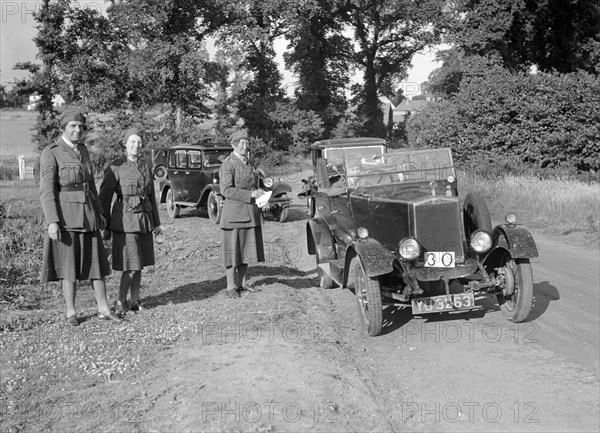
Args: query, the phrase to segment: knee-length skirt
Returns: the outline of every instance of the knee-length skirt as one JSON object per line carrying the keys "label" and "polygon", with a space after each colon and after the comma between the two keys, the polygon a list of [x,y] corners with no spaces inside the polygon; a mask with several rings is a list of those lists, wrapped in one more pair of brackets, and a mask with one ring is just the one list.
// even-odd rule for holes
{"label": "knee-length skirt", "polygon": [[113,232],[112,251],[112,269],[119,271],[140,271],[146,266],[155,265],[155,259],[152,233],[129,233]]}
{"label": "knee-length skirt", "polygon": [[51,281],[65,280],[73,282],[91,279],[101,279],[111,273],[106,251],[99,231],[91,232],[79,232],[60,230],[60,240],[53,241],[46,232],[44,236],[42,270],[41,268],[40,282],[45,283]]}
{"label": "knee-length skirt", "polygon": [[261,226],[246,228],[222,229],[222,262],[226,267],[265,261],[263,239]]}

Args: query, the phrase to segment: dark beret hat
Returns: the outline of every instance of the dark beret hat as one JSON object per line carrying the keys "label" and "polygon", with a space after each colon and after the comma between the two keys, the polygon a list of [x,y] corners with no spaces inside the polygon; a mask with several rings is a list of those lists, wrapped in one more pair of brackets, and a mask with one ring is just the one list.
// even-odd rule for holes
{"label": "dark beret hat", "polygon": [[143,143],[143,136],[140,130],[136,127],[130,127],[123,133],[123,137],[122,144],[124,146],[128,139],[131,135],[135,135],[139,136],[142,140]]}
{"label": "dark beret hat", "polygon": [[243,139],[247,139],[249,138],[248,134],[246,130],[238,130],[231,135],[230,139],[230,143],[235,143],[239,142],[239,140]]}
{"label": "dark beret hat", "polygon": [[85,125],[86,119],[80,111],[76,109],[72,108],[65,110],[60,116],[61,127],[64,127],[68,122],[72,121],[76,121],[83,122]]}

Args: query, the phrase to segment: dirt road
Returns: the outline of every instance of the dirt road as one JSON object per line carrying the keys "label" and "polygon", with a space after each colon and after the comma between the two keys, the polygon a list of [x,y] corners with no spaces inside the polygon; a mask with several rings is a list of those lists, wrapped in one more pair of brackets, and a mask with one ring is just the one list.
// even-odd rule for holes
{"label": "dirt road", "polygon": [[[374,338],[365,336],[359,323],[355,298],[350,289],[319,290],[317,286],[314,258],[306,253],[305,227],[307,214],[301,200],[295,200],[288,223],[267,222],[264,227],[267,262],[250,268],[251,283],[260,290],[233,301],[223,294],[225,284],[219,257],[219,231],[195,211],[165,225],[169,240],[157,248],[159,265],[144,274],[142,292],[149,310],[131,317],[129,323],[114,328],[115,335],[132,335],[146,328],[158,338],[179,329],[178,337],[161,352],[147,353],[134,373],[106,378],[106,382],[44,391],[45,404],[61,416],[42,416],[28,421],[26,430],[50,429],[56,431],[249,431],[253,432],[302,431],[344,432],[353,431],[393,432],[408,431],[598,431],[599,419],[599,312],[600,259],[598,250],[577,248],[535,233],[541,256],[534,265],[535,303],[531,321],[516,325],[506,321],[495,304],[484,298],[480,309],[460,314],[412,316],[407,311],[386,308],[384,335]],[[72,416],[55,408],[70,401]],[[91,320],[79,327],[90,332],[97,325]]]}

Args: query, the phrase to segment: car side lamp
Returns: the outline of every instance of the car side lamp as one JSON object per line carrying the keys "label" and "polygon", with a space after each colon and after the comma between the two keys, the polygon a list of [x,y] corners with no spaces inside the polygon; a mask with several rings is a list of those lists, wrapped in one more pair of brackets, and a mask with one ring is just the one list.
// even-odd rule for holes
{"label": "car side lamp", "polygon": [[421,247],[417,240],[411,237],[403,238],[399,243],[399,248],[398,246],[399,253],[402,259],[409,261],[416,260],[414,259],[418,258],[421,252]]}
{"label": "car side lamp", "polygon": [[480,254],[485,253],[491,249],[492,245],[492,239],[490,234],[482,230],[476,230],[472,235],[470,240],[470,244],[472,248],[476,253]]}
{"label": "car side lamp", "polygon": [[517,223],[517,218],[516,214],[512,213],[508,213],[505,217],[505,221],[509,224],[513,225]]}
{"label": "car side lamp", "polygon": [[369,233],[367,229],[367,228],[360,226],[357,230],[357,237],[360,239],[366,239],[369,237]]}

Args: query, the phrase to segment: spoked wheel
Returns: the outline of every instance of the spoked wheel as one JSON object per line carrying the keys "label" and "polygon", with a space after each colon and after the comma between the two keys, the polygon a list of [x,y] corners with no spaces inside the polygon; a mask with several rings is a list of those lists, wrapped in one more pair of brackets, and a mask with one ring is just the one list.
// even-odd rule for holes
{"label": "spoked wheel", "polygon": [[527,319],[532,308],[533,298],[533,278],[531,265],[529,259],[513,259],[507,251],[503,258],[504,266],[498,270],[500,276],[504,277],[503,291],[498,296],[501,311],[508,320],[517,323],[521,322]]}
{"label": "spoked wheel", "polygon": [[174,198],[173,191],[174,190],[170,189],[167,192],[166,199],[167,215],[172,219],[178,218],[180,215],[180,206],[174,203]]}
{"label": "spoked wheel", "polygon": [[222,199],[213,191],[211,191],[208,197],[207,202],[207,211],[209,220],[216,224],[220,223],[222,212]]}
{"label": "spoked wheel", "polygon": [[489,233],[492,233],[492,224],[488,208],[482,196],[476,192],[470,192],[465,198],[463,209],[463,219],[466,237],[467,241],[471,238],[471,234],[477,230],[483,230]]}
{"label": "spoked wheel", "polygon": [[167,176],[167,168],[163,165],[159,165],[154,168],[154,179],[161,181],[165,180]]}
{"label": "spoked wheel", "polygon": [[376,336],[380,334],[382,330],[383,319],[381,290],[381,286],[378,278],[371,278],[367,276],[362,264],[361,259],[357,257],[353,259],[354,277],[354,284],[360,318],[367,331],[368,335],[372,336]]}

